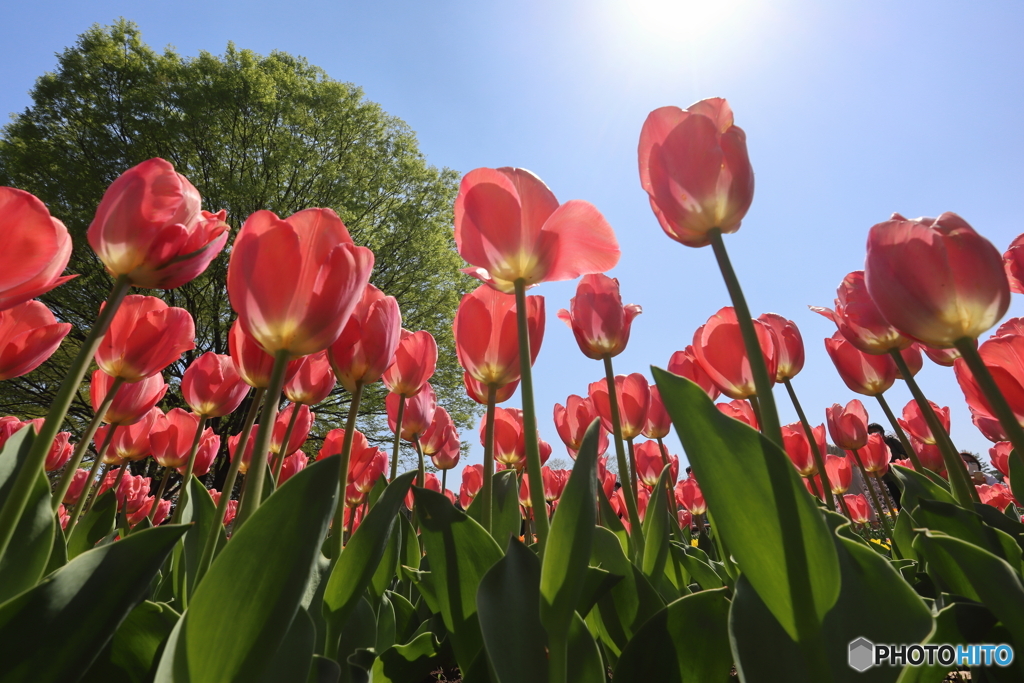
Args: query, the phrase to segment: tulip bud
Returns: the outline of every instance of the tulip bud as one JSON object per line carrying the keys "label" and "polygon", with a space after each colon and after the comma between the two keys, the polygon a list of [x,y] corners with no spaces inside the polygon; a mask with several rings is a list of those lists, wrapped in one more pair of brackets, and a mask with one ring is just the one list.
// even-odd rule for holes
{"label": "tulip bud", "polygon": [[863,405],[858,399],[853,399],[844,407],[839,404],[834,404],[825,410],[829,433],[837,447],[848,450],[862,449],[868,441],[868,424],[869,420],[867,412]]}
{"label": "tulip bud", "polygon": [[0,381],[22,376],[36,369],[54,353],[71,328],[70,323],[58,323],[49,309],[39,301],[27,301],[4,310],[0,310]]}
{"label": "tulip bud", "polygon": [[[565,444],[571,457],[575,459],[578,451],[582,445],[582,441],[586,430],[594,420],[600,418],[597,409],[592,399],[588,397],[584,398],[576,395],[569,395],[564,407],[560,404],[554,404],[554,420],[557,432]],[[603,455],[608,447],[608,433],[602,422],[599,426],[598,455]],[[651,388],[652,398],[655,389]],[[652,411],[649,409],[648,419]]]}
{"label": "tulip bud", "polygon": [[[631,439],[641,434],[647,422],[647,415],[650,405],[650,385],[641,373],[633,373],[629,375],[619,375],[615,377],[616,397],[617,397],[622,438]],[[613,432],[612,416],[607,383],[605,379],[589,384],[589,395],[596,408],[604,426],[609,432]]]}
{"label": "tulip bud", "polygon": [[707,508],[704,498],[696,479],[688,478],[679,481],[676,485],[675,490],[676,499],[678,503],[694,515],[700,515],[705,513]]}
{"label": "tulip bud", "polygon": [[831,487],[832,493],[836,495],[843,495],[848,489],[852,480],[852,470],[849,458],[829,454],[825,456],[825,467]]}
{"label": "tulip bud", "polygon": [[[310,410],[308,405],[297,404],[293,403],[283,410],[279,411],[275,420],[270,443],[270,451],[275,454],[281,454],[284,446],[284,454],[289,455],[299,449],[305,443],[316,417]],[[295,418],[295,423],[287,445],[283,443],[288,426],[296,409],[299,415]],[[253,435],[256,433],[254,426]]]}
{"label": "tulip bud", "polygon": [[898,373],[895,362],[887,355],[873,355],[864,353],[855,347],[837,331],[831,338],[824,340],[826,349],[844,383],[853,391],[862,395],[875,396],[883,393],[893,385]]}
{"label": "tulip bud", "polygon": [[852,495],[847,493],[844,498],[852,520],[854,523],[863,524],[867,524],[870,520],[871,513],[867,500],[864,495],[860,494]]}
{"label": "tulip bud", "polygon": [[158,416],[150,436],[150,444],[152,448],[154,459],[162,466],[176,469],[186,465],[199,422],[198,416],[178,408],[170,410],[166,415]]}
{"label": "tulip bud", "polygon": [[56,436],[46,457],[45,464],[45,471],[50,472],[56,471],[62,468],[68,461],[73,453],[74,447],[69,440],[72,435],[68,432],[60,432]]}
{"label": "tulip bud", "polygon": [[602,274],[585,275],[580,281],[575,295],[570,302],[571,310],[561,309],[557,316],[570,327],[582,352],[589,358],[599,360],[616,356],[624,350],[628,342],[632,320],[643,311],[637,304],[622,305],[618,280]]}
{"label": "tulip bud", "polygon": [[86,487],[87,482],[89,482],[89,476],[90,472],[88,469],[80,468],[75,471],[69,487],[63,498],[63,503],[69,506],[75,506]]}
{"label": "tulip bud", "polygon": [[667,448],[663,445],[659,448],[658,441],[648,440],[635,446],[635,460],[638,479],[646,486],[650,488],[655,486],[664,468],[664,461],[666,457],[669,462],[669,475],[670,483],[674,484],[678,476],[679,464],[677,456],[669,454]]}
{"label": "tulip bud", "polygon": [[651,401],[648,410],[646,423],[643,431],[643,435],[650,439],[657,439],[666,437],[670,433],[672,424],[669,416],[660,397],[660,393],[656,386],[650,385],[650,392]]}
{"label": "tulip bud", "polygon": [[413,396],[421,390],[435,372],[437,359],[437,345],[432,335],[425,331],[411,333],[402,329],[401,339],[392,361],[382,377],[385,386],[393,393],[408,397]]}
{"label": "tulip bud", "polygon": [[[133,424],[143,419],[163,397],[167,390],[167,386],[161,374],[156,374],[138,382],[121,384],[103,419],[107,423],[123,426]],[[92,376],[90,386],[90,398],[94,411],[99,409],[115,380],[101,370],[96,370]]]}
{"label": "tulip bud", "polygon": [[774,334],[776,345],[777,362],[775,382],[782,383],[795,377],[803,368],[805,357],[804,347],[801,334],[794,322],[774,313],[765,313],[758,317],[759,321],[769,326]]}
{"label": "tulip bud", "polygon": [[[912,400],[903,408],[902,419],[897,420],[904,431],[921,441],[928,444],[936,444],[937,442],[916,400]],[[950,411],[948,407],[940,407],[929,400],[929,404],[945,430],[948,434],[950,427]]]}
{"label": "tulip bud", "polygon": [[337,384],[325,351],[303,357],[298,360],[295,372],[284,386],[284,393],[287,399],[294,403],[308,405],[315,405],[326,399]]}
{"label": "tulip bud", "polygon": [[[418,393],[405,399],[405,405],[401,430],[401,436],[404,440],[412,442],[419,438],[430,426],[437,408],[436,395],[431,385],[427,382]],[[390,393],[386,400],[389,428],[394,432],[397,428],[397,414],[401,397],[396,393]]]}
{"label": "tulip bud", "polygon": [[[482,286],[463,296],[453,323],[457,356],[466,373],[482,386],[492,385],[499,389],[520,380],[521,374],[518,350],[518,327],[515,296],[499,292],[488,286]],[[543,340],[545,317],[544,298],[539,296],[530,296],[526,298],[527,320],[530,340],[531,364],[536,358]]]}

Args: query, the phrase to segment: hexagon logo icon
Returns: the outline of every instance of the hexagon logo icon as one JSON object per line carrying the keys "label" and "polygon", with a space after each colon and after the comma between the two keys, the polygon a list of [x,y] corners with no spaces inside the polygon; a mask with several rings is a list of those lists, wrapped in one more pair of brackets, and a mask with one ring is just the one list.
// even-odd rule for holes
{"label": "hexagon logo icon", "polygon": [[848,662],[850,667],[859,672],[863,672],[873,666],[873,653],[874,647],[873,643],[862,637],[861,637],[849,643],[849,649]]}

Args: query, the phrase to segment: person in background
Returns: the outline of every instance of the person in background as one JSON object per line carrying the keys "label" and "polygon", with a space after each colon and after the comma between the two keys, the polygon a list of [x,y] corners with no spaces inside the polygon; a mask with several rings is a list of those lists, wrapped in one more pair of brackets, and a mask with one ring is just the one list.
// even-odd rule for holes
{"label": "person in background", "polygon": [[[869,423],[868,428],[868,434],[880,434],[891,452],[890,463],[896,460],[908,458],[899,439],[894,435],[887,435],[883,427],[877,423]],[[896,481],[895,476],[890,469],[883,477],[886,487],[897,511],[901,508],[901,491]]]}
{"label": "person in background", "polygon": [[982,470],[981,464],[977,455],[967,451],[961,451],[960,455],[964,462],[972,479],[972,483],[976,485],[983,484],[987,484],[991,485],[997,483],[997,480]]}

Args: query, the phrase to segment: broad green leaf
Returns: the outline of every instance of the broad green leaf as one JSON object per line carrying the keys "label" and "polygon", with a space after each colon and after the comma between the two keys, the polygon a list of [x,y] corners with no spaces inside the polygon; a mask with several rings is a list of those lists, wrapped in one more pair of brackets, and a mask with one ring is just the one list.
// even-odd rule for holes
{"label": "broad green leaf", "polygon": [[652,368],[661,396],[701,485],[708,506],[715,516],[716,528],[738,565],[792,638],[814,640],[823,617],[836,602],[839,592],[839,565],[836,550],[825,521],[783,450],[746,425],[721,414],[701,388],[692,382],[659,369]]}
{"label": "broad green leaf", "polygon": [[314,647],[315,630],[312,620],[306,610],[300,608],[293,619],[285,637],[271,661],[263,671],[257,683],[305,683],[310,671]]}
{"label": "broad green leaf", "polygon": [[975,545],[1004,559],[1020,574],[1021,570],[1021,548],[1011,537],[999,530],[985,524],[980,515],[954,504],[934,501],[924,499],[920,501],[914,513],[915,519],[920,527],[931,529]]}
{"label": "broad green leaf", "polygon": [[600,598],[607,594],[623,577],[593,566],[588,565],[576,611],[584,619]]}
{"label": "broad green leaf", "polygon": [[46,576],[67,564],[68,560],[66,542],[63,530],[54,517],[54,535],[53,544],[45,570],[43,575]]}
{"label": "broad green leaf", "polygon": [[134,534],[123,540],[81,554],[31,589],[0,605],[0,682],[62,683],[75,680],[86,671],[125,618],[146,595],[151,581],[171,549],[187,528],[179,525],[168,525]]}
{"label": "broad green leaf", "polygon": [[955,504],[955,500],[951,494],[924,475],[911,469],[896,465],[891,465],[890,470],[902,492],[901,501],[901,507],[910,510],[914,510],[922,499],[951,503]]}
{"label": "broad green leaf", "polygon": [[145,683],[151,680],[158,662],[157,657],[160,648],[181,616],[167,604],[143,601],[127,616],[83,678],[83,683]]}
{"label": "broad green leaf", "polygon": [[702,589],[707,590],[721,588],[725,585],[719,574],[715,571],[705,553],[698,548],[690,546],[681,548],[675,547],[673,549],[681,563]]}
{"label": "broad green leaf", "polygon": [[579,615],[574,613],[568,634],[567,661],[568,661],[566,683],[599,683],[605,680],[606,676],[605,667],[598,647],[585,622]]}
{"label": "broad green leaf", "polygon": [[412,580],[412,575],[401,567],[407,567],[414,570],[419,570],[422,560],[422,554],[419,543],[419,537],[408,516],[404,514],[399,514],[399,522],[401,529],[401,552],[399,561],[400,571],[403,577],[408,580]]}
{"label": "broad green leaf", "polygon": [[332,659],[318,655],[314,655],[307,683],[336,683],[340,680],[341,670],[340,665]]}
{"label": "broad green leaf", "polygon": [[412,604],[406,597],[396,592],[389,591],[385,594],[389,599],[395,612],[396,626],[396,643],[401,644],[405,644],[410,641],[420,622],[417,616],[415,607]]}
{"label": "broad green leaf", "polygon": [[402,547],[402,537],[400,526],[393,525],[391,530],[387,537],[387,541],[384,552],[371,578],[369,590],[376,601],[380,600],[384,593],[391,585],[399,565],[400,554]]}
{"label": "broad green leaf", "polygon": [[383,557],[407,492],[416,473],[411,470],[392,481],[373,508],[369,511],[343,550],[332,571],[325,590],[322,611],[327,626],[328,654],[340,635],[342,626],[370,584],[376,570]]}
{"label": "broad green leaf", "polygon": [[[335,653],[335,660],[341,663],[341,683],[354,683],[359,680],[359,666],[354,667],[348,659],[360,650],[369,650],[373,648],[376,640],[376,619],[371,605],[365,597],[361,597],[353,608],[348,613],[348,617],[341,627],[341,634]],[[369,662],[363,670],[370,668]]]}
{"label": "broad green leaf", "polygon": [[374,683],[404,683],[425,680],[437,666],[437,654],[433,634],[427,632],[420,635],[407,644],[394,646],[386,650],[374,661],[370,680]]}
{"label": "broad green leaf", "polygon": [[904,507],[898,512],[896,523],[893,529],[894,541],[901,556],[908,559],[917,560],[917,555],[913,548],[913,543],[915,536],[913,529],[917,525],[908,508]]}
{"label": "broad green leaf", "polygon": [[599,525],[611,531],[619,540],[623,547],[623,552],[629,554],[631,546],[628,533],[621,521],[615,513],[602,489],[599,485],[598,490]]}
{"label": "broad green leaf", "polygon": [[729,617],[729,629],[735,663],[740,680],[746,683],[779,683],[783,681],[814,681],[808,672],[800,646],[791,639],[754,589],[746,575],[741,573],[736,582]]}
{"label": "broad green leaf", "polygon": [[490,661],[499,683],[516,683],[520,681],[548,681],[547,635],[541,623],[539,586],[542,574],[541,563],[535,554],[517,539],[510,539],[506,554],[485,573],[480,583],[476,598],[481,631]]}
{"label": "broad green leaf", "polygon": [[314,463],[297,474],[264,502],[242,528],[236,531],[198,586],[183,617],[175,646],[165,648],[160,667],[164,680],[179,683],[254,681],[271,663],[299,609],[319,554],[319,549],[333,513],[337,492],[340,457],[332,457]]}
{"label": "broad green leaf", "polygon": [[189,596],[196,590],[199,567],[199,563],[206,540],[215,525],[219,534],[218,543],[222,544],[226,538],[223,526],[216,517],[216,506],[205,486],[193,475],[188,486],[189,490],[186,503],[187,509],[187,519],[194,524],[183,540],[183,551],[185,579]]}
{"label": "broad green leaf", "polygon": [[974,511],[980,515],[986,524],[1002,531],[1011,536],[1024,550],[1024,524],[1020,523],[1021,515],[1013,515],[1015,506],[1011,504],[1005,510],[1013,516],[1000,513],[998,509],[992,506],[980,503],[974,503]]}
{"label": "broad green leaf", "polygon": [[670,472],[668,468],[664,468],[654,488],[643,524],[643,533],[645,541],[644,554],[642,561],[642,570],[667,601],[676,600],[680,595],[680,589],[669,581],[666,575],[666,564],[675,560],[670,558],[670,528],[665,490]]}
{"label": "broad green leaf", "polygon": [[456,658],[463,668],[470,666],[483,646],[476,610],[476,592],[482,578],[488,569],[501,559],[502,552],[493,539],[480,525],[453,506],[444,495],[414,486],[415,503],[419,512],[423,543],[430,562],[431,578],[445,626],[451,638]]}
{"label": "broad green leaf", "polygon": [[[512,536],[519,538],[522,525],[522,517],[519,504],[518,493],[518,482],[515,470],[502,470],[493,474],[492,497],[493,512],[492,523],[492,535],[501,548],[506,544],[508,538]],[[482,496],[476,495],[465,513],[475,521],[482,524]]]}
{"label": "broad green leaf", "polygon": [[[989,610],[982,606],[970,603],[953,603],[939,611],[935,618],[935,627],[923,644],[949,644],[953,645],[983,642],[987,642],[985,638],[995,623],[995,619]],[[939,683],[946,680],[950,667],[936,663],[929,665],[925,663],[921,666],[908,666],[904,668],[896,683]]]}
{"label": "broad green leaf", "polygon": [[108,489],[93,503],[92,507],[80,520],[72,531],[68,539],[67,551],[70,560],[82,553],[92,549],[103,539],[114,530],[117,508],[117,502],[113,489]]}
{"label": "broad green leaf", "polygon": [[394,645],[396,642],[397,620],[394,608],[390,600],[386,595],[382,595],[378,609],[376,638],[374,648],[378,652],[383,652]]}
{"label": "broad green leaf", "polygon": [[540,582],[540,618],[552,642],[564,643],[583,585],[591,552],[596,517],[595,504],[597,492],[596,463],[600,423],[596,418],[586,432],[568,481],[565,486],[551,524],[549,537],[541,565]]}
{"label": "broad green leaf", "polygon": [[[51,505],[50,484],[44,472],[39,472],[21,517],[10,540],[8,548],[0,560],[0,603],[35,585],[46,572],[48,561],[55,544],[57,524]],[[35,436],[33,428],[22,428],[8,439],[0,453],[0,501],[6,500],[13,488],[15,476],[28,454]]]}
{"label": "broad green leaf", "polygon": [[730,673],[733,661],[730,649],[728,623],[730,604],[725,589],[703,591],[683,597],[671,603],[651,618],[630,642],[620,657],[615,670],[614,683],[716,683],[728,683],[731,679]]}

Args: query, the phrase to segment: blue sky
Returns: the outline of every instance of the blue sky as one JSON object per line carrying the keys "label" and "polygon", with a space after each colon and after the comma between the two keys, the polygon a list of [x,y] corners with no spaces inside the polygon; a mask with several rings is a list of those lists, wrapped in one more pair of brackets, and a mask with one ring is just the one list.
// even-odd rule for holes
{"label": "blue sky", "polygon": [[[834,332],[833,324],[806,309],[807,304],[830,305],[842,276],[863,266],[866,230],[895,211],[911,217],[955,210],[1002,251],[1024,229],[1018,212],[1024,153],[1019,114],[1024,110],[1024,44],[1019,38],[1024,6],[1016,2],[725,0],[713,3],[684,0],[469,2],[195,2],[157,3],[38,0],[5,10],[9,30],[0,46],[0,113],[22,110],[35,77],[56,65],[54,56],[93,23],[108,24],[121,15],[138,23],[150,46],[172,45],[180,54],[221,53],[228,41],[263,54],[276,49],[304,56],[339,80],[354,82],[386,110],[410,123],[429,162],[464,172],[480,166],[523,166],[541,176],[561,200],[592,200],[615,227],[624,251],[620,265],[610,274],[619,277],[625,301],[643,305],[628,348],[615,362],[618,372],[644,372],[690,342],[694,329],[729,301],[710,250],[684,248],[663,235],[638,184],[635,145],[648,111],[713,96],[726,96],[747,136],[758,189],[740,232],[726,240],[754,314],[772,310],[796,321],[807,343],[807,367],[793,382],[813,422],[823,422],[825,406],[855,398],[835,373],[821,340]],[[542,435],[565,457],[550,417],[552,405],[602,376],[601,365],[579,353],[570,331],[553,315],[573,295],[575,283],[553,283],[533,290],[547,298],[547,334],[535,370]],[[952,438],[959,447],[986,453],[989,444],[974,428],[951,370],[927,363],[918,378],[930,399],[953,408]],[[887,394],[897,412],[911,397],[900,382]],[[783,390],[776,392],[784,423],[796,419]],[[874,401],[864,400],[873,420],[884,421]],[[1024,315],[1020,295],[1015,295],[1009,315]]]}

